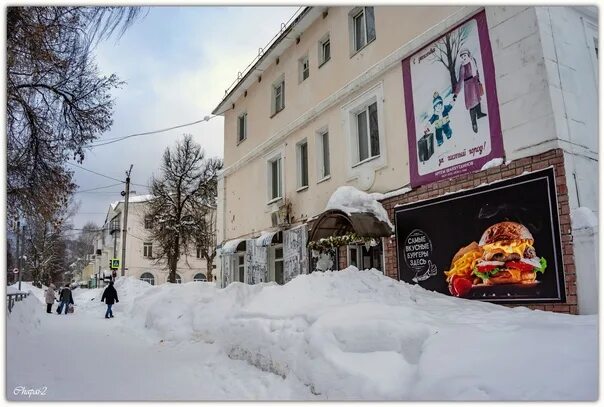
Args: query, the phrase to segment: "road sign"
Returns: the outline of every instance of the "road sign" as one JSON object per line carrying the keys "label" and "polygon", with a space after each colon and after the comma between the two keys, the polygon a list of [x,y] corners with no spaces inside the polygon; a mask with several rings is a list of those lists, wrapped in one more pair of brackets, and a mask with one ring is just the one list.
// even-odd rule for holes
{"label": "road sign", "polygon": [[114,270],[119,268],[120,266],[120,259],[115,258],[111,258],[113,259],[110,259],[110,269]]}
{"label": "road sign", "polygon": [[19,269],[18,268],[14,268],[13,271],[14,274],[18,274],[19,273]]}

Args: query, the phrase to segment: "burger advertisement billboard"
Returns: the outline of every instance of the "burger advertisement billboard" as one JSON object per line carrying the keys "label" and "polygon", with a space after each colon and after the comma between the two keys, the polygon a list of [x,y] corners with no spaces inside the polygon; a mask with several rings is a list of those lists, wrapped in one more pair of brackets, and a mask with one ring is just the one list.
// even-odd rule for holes
{"label": "burger advertisement billboard", "polygon": [[554,172],[551,168],[488,185],[402,206],[395,207],[395,220],[399,277],[403,281],[418,284],[427,289],[462,298],[504,303],[552,303],[565,301],[564,277]]}

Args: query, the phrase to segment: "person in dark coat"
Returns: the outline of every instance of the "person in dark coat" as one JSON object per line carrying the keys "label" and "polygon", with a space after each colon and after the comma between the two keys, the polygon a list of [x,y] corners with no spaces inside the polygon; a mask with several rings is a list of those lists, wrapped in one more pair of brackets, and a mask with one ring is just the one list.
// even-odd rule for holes
{"label": "person in dark coat", "polygon": [[65,311],[65,315],[66,313],[67,315],[68,311],[69,304],[74,304],[72,294],[69,283],[66,283],[60,294],[60,300],[61,302],[57,310],[57,312],[59,315],[64,308]]}
{"label": "person in dark coat", "polygon": [[104,291],[101,300],[102,303],[104,300],[107,305],[107,310],[104,318],[113,318],[112,307],[113,304],[119,302],[117,292],[113,285],[113,281],[111,281]]}

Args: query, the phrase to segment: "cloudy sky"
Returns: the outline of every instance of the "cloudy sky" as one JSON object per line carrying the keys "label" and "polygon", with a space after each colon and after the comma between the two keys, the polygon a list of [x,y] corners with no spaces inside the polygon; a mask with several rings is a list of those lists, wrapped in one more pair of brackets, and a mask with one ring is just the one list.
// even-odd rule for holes
{"label": "cloudy sky", "polygon": [[[103,135],[98,141],[166,128],[199,120],[210,114],[220,101],[226,89],[236,77],[256,56],[260,47],[264,47],[279,30],[282,22],[286,22],[298,9],[297,7],[151,7],[146,17],[133,25],[118,41],[112,39],[99,45],[96,50],[97,65],[103,74],[115,73],[126,82],[125,86],[115,92],[114,123],[111,130]],[[162,153],[185,133],[191,134],[210,156],[223,156],[223,118],[218,116],[207,122],[159,134],[137,137],[89,150],[82,167],[118,179],[125,179],[125,171],[133,164],[131,182],[146,186],[152,174],[157,172]],[[76,199],[80,204],[79,211],[73,220],[75,228],[81,228],[88,220],[102,225],[110,202],[120,199],[121,185],[92,191],[76,193]],[[75,172],[75,180],[81,191],[117,184],[113,180],[70,166]],[[147,187],[134,185],[130,188],[140,195],[148,192]]]}

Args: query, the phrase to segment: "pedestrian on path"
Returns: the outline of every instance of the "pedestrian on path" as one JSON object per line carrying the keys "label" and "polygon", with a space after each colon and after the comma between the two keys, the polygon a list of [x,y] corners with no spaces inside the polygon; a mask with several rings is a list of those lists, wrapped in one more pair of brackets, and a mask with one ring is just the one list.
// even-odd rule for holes
{"label": "pedestrian on path", "polygon": [[107,310],[104,318],[113,318],[112,307],[113,304],[119,302],[117,292],[113,285],[113,281],[111,281],[104,291],[101,300],[102,303],[104,300],[107,305]]}
{"label": "pedestrian on path", "polygon": [[45,293],[45,299],[47,306],[47,313],[52,313],[52,306],[55,302],[56,300],[55,289],[55,285],[51,283],[47,289]]}
{"label": "pedestrian on path", "polygon": [[68,312],[69,305],[74,303],[69,283],[66,283],[60,294],[60,299],[61,303],[57,309],[57,313],[60,314],[63,309],[65,309],[65,314],[69,313]]}

